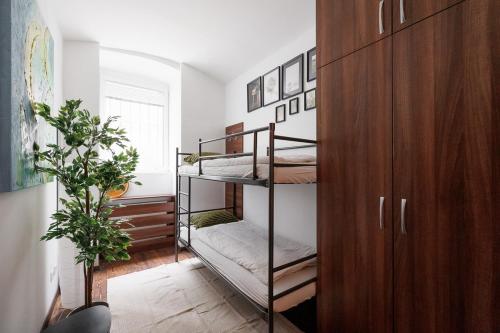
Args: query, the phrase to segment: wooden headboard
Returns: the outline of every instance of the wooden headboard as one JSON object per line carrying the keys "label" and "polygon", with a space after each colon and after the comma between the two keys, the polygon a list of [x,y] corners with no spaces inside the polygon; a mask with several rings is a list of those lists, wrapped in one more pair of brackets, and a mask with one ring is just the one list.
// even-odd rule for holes
{"label": "wooden headboard", "polygon": [[[241,136],[226,139],[226,153],[242,153],[244,150],[243,141],[245,137]],[[243,184],[236,184],[236,214],[239,219],[243,218]],[[233,184],[227,183],[225,186],[225,203],[226,207],[231,207],[233,204]],[[244,131],[244,123],[242,122],[226,127],[226,135],[230,134]]]}

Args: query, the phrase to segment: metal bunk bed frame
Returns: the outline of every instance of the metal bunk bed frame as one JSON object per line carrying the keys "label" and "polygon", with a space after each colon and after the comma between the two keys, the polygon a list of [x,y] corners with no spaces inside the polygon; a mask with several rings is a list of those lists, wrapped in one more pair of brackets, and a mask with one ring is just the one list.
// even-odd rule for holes
{"label": "metal bunk bed frame", "polygon": [[[192,153],[182,153],[176,147],[176,190],[175,245],[175,259],[178,263],[179,243],[201,260],[208,268],[219,276],[236,292],[241,295],[263,315],[268,324],[268,332],[272,333],[274,329],[274,316],[273,305],[274,301],[316,281],[316,277],[312,278],[294,286],[275,295],[273,278],[274,273],[316,257],[317,255],[313,254],[274,268],[274,189],[275,185],[274,178],[274,167],[283,167],[311,166],[315,164],[283,163],[274,163],[275,151],[281,150],[298,149],[314,147],[318,144],[316,140],[305,139],[285,136],[275,135],[275,124],[271,122],[268,126],[231,134],[219,138],[207,140],[199,139],[198,146],[199,162],[198,175],[179,175],[180,157],[190,155]],[[191,214],[219,210],[226,210],[231,209],[236,213],[236,197],[235,192],[236,184],[242,184],[267,187],[269,192],[268,201],[268,280],[268,308],[263,307],[237,287],[221,272],[191,246]],[[232,207],[228,207],[191,211],[191,182],[192,178],[220,182],[233,183],[233,200]],[[202,161],[211,159],[240,157],[242,156],[253,156],[253,168],[252,177],[232,177],[204,175],[202,171]],[[202,156],[202,145],[244,135],[253,135],[253,151],[248,153],[239,153]],[[257,174],[257,153],[258,133],[269,130],[269,145],[267,152],[269,159],[269,175],[267,179],[258,179]],[[275,148],[275,140],[303,143],[303,145]],[[188,192],[181,191],[182,176],[188,179]],[[188,236],[187,240],[180,237],[180,231],[181,225],[187,228]],[[187,209],[181,206],[181,196],[187,197],[188,205]],[[180,218],[187,214],[187,223]]]}

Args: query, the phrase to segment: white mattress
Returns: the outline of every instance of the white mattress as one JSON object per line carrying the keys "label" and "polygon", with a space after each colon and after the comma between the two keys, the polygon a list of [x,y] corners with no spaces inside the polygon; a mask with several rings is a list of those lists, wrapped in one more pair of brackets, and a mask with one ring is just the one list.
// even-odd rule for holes
{"label": "white mattress", "polygon": [[[262,306],[268,308],[268,286],[261,281],[256,275],[220,253],[199,239],[196,229],[192,226],[191,231],[191,246],[205,258],[230,281],[248,296]],[[273,284],[275,295],[316,276],[316,265],[309,265],[299,270],[280,277]],[[275,312],[281,312],[293,307],[314,296],[316,291],[316,287],[315,283],[311,283],[285,296],[274,301],[273,307]],[[187,242],[187,227],[182,227],[180,236]]]}
{"label": "white mattress", "polygon": [[[275,167],[275,183],[286,184],[297,184],[312,183],[316,182],[316,158],[312,155],[287,155],[289,156],[275,157],[275,163],[290,163],[311,164],[311,166]],[[204,175],[233,177],[248,178],[253,177],[253,157],[249,156],[234,158],[224,158],[202,161],[202,171]],[[260,179],[267,179],[269,175],[269,157],[257,157],[257,177]],[[186,164],[179,167],[179,173],[182,175],[198,175],[199,169],[198,162],[192,165]]]}

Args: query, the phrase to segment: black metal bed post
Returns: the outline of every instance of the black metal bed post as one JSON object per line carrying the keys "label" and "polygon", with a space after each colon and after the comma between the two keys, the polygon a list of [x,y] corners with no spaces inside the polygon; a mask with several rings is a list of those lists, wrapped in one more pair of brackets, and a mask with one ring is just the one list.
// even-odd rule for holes
{"label": "black metal bed post", "polygon": [[[236,216],[237,216],[237,201],[236,194],[237,186],[235,182],[233,182],[232,185],[232,191],[233,195],[232,200],[232,207],[233,215]],[[234,151],[232,152],[235,154],[238,152]]]}
{"label": "black metal bed post", "polygon": [[274,298],[274,290],[273,283],[274,273],[273,275],[274,267],[274,202],[274,144],[275,124],[270,122],[269,127],[269,175],[268,179],[269,197],[268,196],[269,204],[269,219],[268,252],[268,322],[268,332],[272,333],[274,329],[274,312],[273,308]]}
{"label": "black metal bed post", "polygon": [[179,224],[178,221],[180,219],[179,208],[179,202],[180,198],[179,191],[179,176],[178,172],[179,154],[179,149],[180,148],[176,147],[176,180],[175,184],[176,188],[175,201],[175,210],[174,221],[175,219],[174,228],[174,240],[175,258],[175,262],[178,262],[178,231],[177,229]]}
{"label": "black metal bed post", "polygon": [[237,211],[236,207],[237,205],[236,190],[237,188],[236,183],[233,182],[232,184],[233,186],[233,192],[232,205],[233,215],[236,216],[237,216]]}
{"label": "black metal bed post", "polygon": [[198,175],[202,175],[202,158],[201,160],[202,154],[202,140],[203,139],[199,138],[198,156],[198,161],[199,167],[198,165],[199,173]]}
{"label": "black metal bed post", "polygon": [[253,143],[253,178],[254,180],[257,179],[257,150],[258,136],[258,132],[254,132]]}
{"label": "black metal bed post", "polygon": [[190,177],[188,177],[188,217],[188,244],[191,245],[190,239],[190,235],[191,217],[191,184],[192,178]]}

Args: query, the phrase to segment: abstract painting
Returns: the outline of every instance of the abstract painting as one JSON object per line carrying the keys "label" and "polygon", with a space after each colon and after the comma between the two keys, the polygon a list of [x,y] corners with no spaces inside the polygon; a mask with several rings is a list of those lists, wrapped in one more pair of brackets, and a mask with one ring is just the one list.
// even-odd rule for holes
{"label": "abstract painting", "polygon": [[0,6],[0,42],[4,47],[0,54],[0,84],[3,91],[0,95],[0,191],[13,191],[42,184],[51,180],[45,175],[36,173],[34,169],[33,148],[35,141],[43,151],[48,144],[55,143],[56,131],[34,113],[33,106],[36,102],[45,103],[53,108],[54,92],[54,44],[51,34],[42,17],[35,0],[11,0],[2,2]]}

